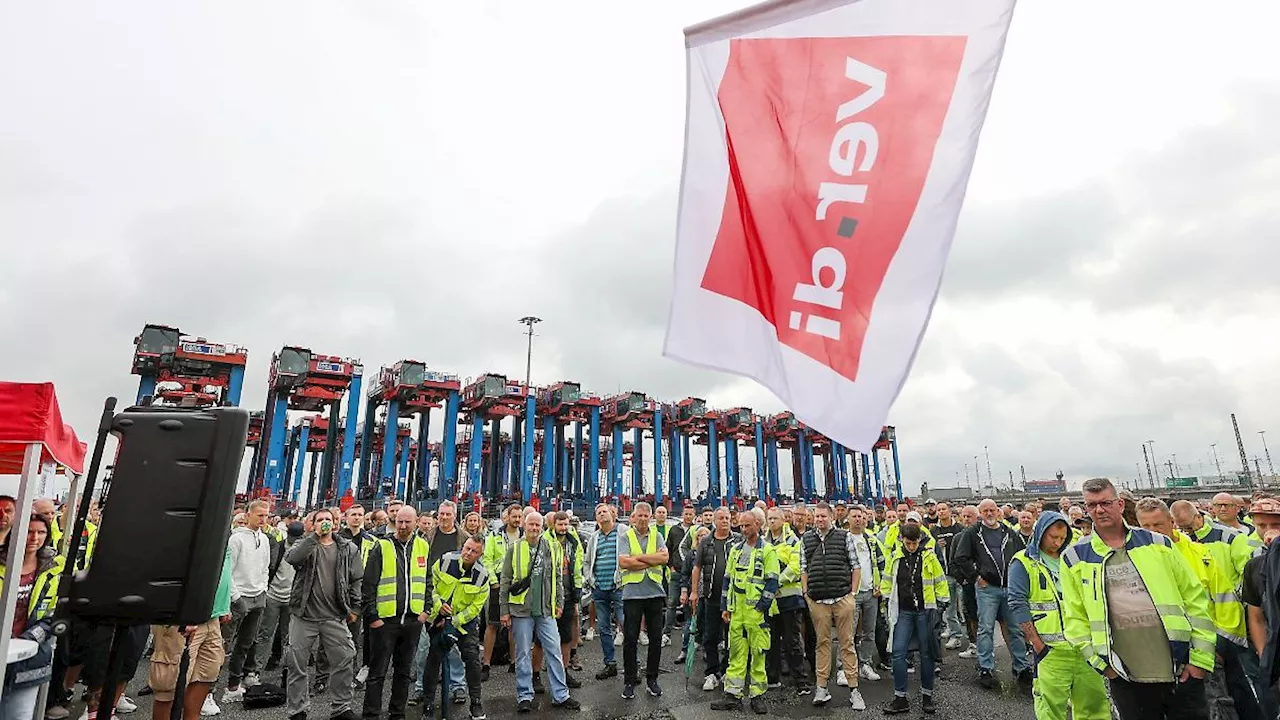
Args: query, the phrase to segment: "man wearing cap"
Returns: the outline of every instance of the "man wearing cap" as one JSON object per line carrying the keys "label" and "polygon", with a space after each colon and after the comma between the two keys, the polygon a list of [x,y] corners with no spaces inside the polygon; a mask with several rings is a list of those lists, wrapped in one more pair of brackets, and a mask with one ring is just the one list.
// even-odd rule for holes
{"label": "man wearing cap", "polygon": [[924,549],[935,550],[935,541],[929,530],[924,527],[923,518],[918,511],[907,511],[902,517],[902,522],[891,525],[884,530],[883,543],[886,553],[892,553],[892,549],[897,542],[902,524],[913,524],[920,527],[922,536],[920,543]]}
{"label": "man wearing cap", "polygon": [[938,522],[938,504],[932,497],[925,500],[925,513],[923,517],[924,523],[926,527],[931,528]]}
{"label": "man wearing cap", "polygon": [[1275,655],[1280,648],[1277,633],[1280,629],[1280,596],[1280,554],[1274,551],[1274,541],[1280,534],[1280,501],[1273,498],[1260,498],[1251,504],[1250,513],[1258,535],[1264,543],[1264,550],[1246,563],[1242,577],[1241,598],[1246,607],[1247,629],[1252,648],[1261,659],[1260,667],[1250,668],[1251,662],[1243,663],[1258,694],[1258,701],[1266,717],[1275,718],[1277,713],[1276,679],[1280,672],[1280,659]]}
{"label": "man wearing cap", "polygon": [[834,526],[843,529],[848,529],[848,517],[849,509],[847,503],[842,500],[838,500],[835,504]]}

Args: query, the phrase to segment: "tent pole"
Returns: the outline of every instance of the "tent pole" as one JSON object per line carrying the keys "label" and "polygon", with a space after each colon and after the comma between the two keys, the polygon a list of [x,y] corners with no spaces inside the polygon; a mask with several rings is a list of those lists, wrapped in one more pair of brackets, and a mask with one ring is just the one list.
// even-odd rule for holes
{"label": "tent pole", "polygon": [[[11,527],[5,561],[7,568],[20,568],[25,551],[29,520],[38,478],[43,447],[43,443],[32,443],[27,446],[24,456],[24,462],[16,500],[16,514]],[[5,582],[0,590],[0,627],[11,628],[14,618],[19,582]],[[0,658],[7,659],[11,632],[0,632]],[[3,688],[0,684],[0,700],[3,696]]]}

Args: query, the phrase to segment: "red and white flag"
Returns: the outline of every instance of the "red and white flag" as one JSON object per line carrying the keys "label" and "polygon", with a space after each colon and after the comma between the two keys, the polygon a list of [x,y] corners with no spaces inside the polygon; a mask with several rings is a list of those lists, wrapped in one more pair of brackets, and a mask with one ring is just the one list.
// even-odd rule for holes
{"label": "red and white flag", "polygon": [[674,291],[664,354],[676,360],[751,377],[773,391],[803,422],[852,449],[871,449],[908,374],[938,292],[1016,0],[776,0],[686,30],[688,81],[686,143],[679,212]]}

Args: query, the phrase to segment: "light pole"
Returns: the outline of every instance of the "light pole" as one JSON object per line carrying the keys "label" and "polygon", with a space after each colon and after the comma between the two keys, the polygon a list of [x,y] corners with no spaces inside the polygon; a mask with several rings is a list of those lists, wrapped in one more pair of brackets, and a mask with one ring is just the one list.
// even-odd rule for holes
{"label": "light pole", "polygon": [[1180,468],[1177,461],[1176,457],[1176,453],[1172,454],[1172,459],[1174,471],[1177,475],[1181,474]]}
{"label": "light pole", "polygon": [[994,487],[992,476],[990,459],[988,447],[984,445],[984,452],[986,460],[986,466],[989,486]]}
{"label": "light pole", "polygon": [[1149,440],[1145,442],[1150,446],[1151,460],[1157,471],[1157,475],[1160,468],[1160,464],[1155,453],[1154,448],[1155,440]]}
{"label": "light pole", "polygon": [[1265,438],[1265,429],[1257,432],[1261,437],[1264,448],[1264,456],[1268,463],[1269,476],[1275,477],[1275,471]]}
{"label": "light pole", "polygon": [[526,316],[521,318],[518,322],[527,326],[526,334],[528,339],[527,344],[526,377],[526,389],[529,388],[531,380],[531,352],[533,332],[533,326],[537,323],[542,322],[542,319],[535,316]]}
{"label": "light pole", "polygon": [[1217,473],[1220,481],[1222,477],[1222,472],[1220,464],[1219,457],[1216,451],[1216,442],[1210,445],[1211,448]]}
{"label": "light pole", "polygon": [[978,455],[975,455],[973,464],[974,470],[975,483],[981,490],[981,472],[979,468]]}

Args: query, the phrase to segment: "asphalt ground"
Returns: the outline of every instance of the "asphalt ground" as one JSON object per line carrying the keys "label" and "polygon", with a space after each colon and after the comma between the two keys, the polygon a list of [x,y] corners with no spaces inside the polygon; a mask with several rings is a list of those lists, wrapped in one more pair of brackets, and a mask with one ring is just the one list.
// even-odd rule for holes
{"label": "asphalt ground", "polygon": [[[673,645],[663,649],[662,697],[650,697],[641,683],[633,700],[621,699],[622,677],[600,681],[593,678],[604,663],[599,639],[585,643],[578,653],[584,671],[575,673],[584,687],[570,692],[583,706],[579,712],[551,709],[549,695],[537,695],[534,713],[515,713],[515,676],[504,667],[495,667],[483,688],[483,702],[488,718],[495,720],[536,719],[565,717],[598,720],[708,720],[719,717],[745,716],[710,710],[710,703],[721,696],[721,691],[704,692],[701,653],[690,678],[686,681],[683,666],[672,663],[680,651]],[[986,690],[977,685],[976,661],[958,658],[955,651],[946,651],[934,689],[938,710],[933,717],[942,720],[968,718],[978,720],[1026,720],[1034,715],[1029,691],[1018,688],[1011,675],[1009,656],[996,632],[998,689]],[[869,709],[858,713],[849,708],[849,691],[829,682],[833,700],[822,708],[813,708],[810,697],[797,698],[791,686],[769,691],[765,697],[770,716],[792,718],[855,717],[868,720],[885,717],[880,708],[893,697],[891,673],[884,672],[879,682],[859,681],[861,691]],[[223,712],[217,717],[232,720],[286,720],[284,707],[247,710],[238,703],[220,703]],[[134,720],[151,717],[151,697],[137,694],[146,684],[148,662],[144,658],[126,693],[139,704],[136,713],[117,716]],[[917,673],[909,675],[910,713],[894,717],[924,717],[919,708],[919,683]],[[330,716],[328,694],[313,697],[309,718],[325,720]],[[453,720],[467,720],[469,715],[466,704],[450,707]],[[408,707],[408,720],[421,719],[421,707]],[[84,705],[78,702],[72,706],[71,720],[79,718]],[[364,693],[357,690],[355,708],[358,714]],[[215,698],[220,700],[225,684],[225,670]],[[268,681],[279,682],[274,672],[263,676]],[[638,648],[643,663],[645,647]],[[619,666],[623,649],[617,649]],[[746,717],[755,717],[748,708]]]}

